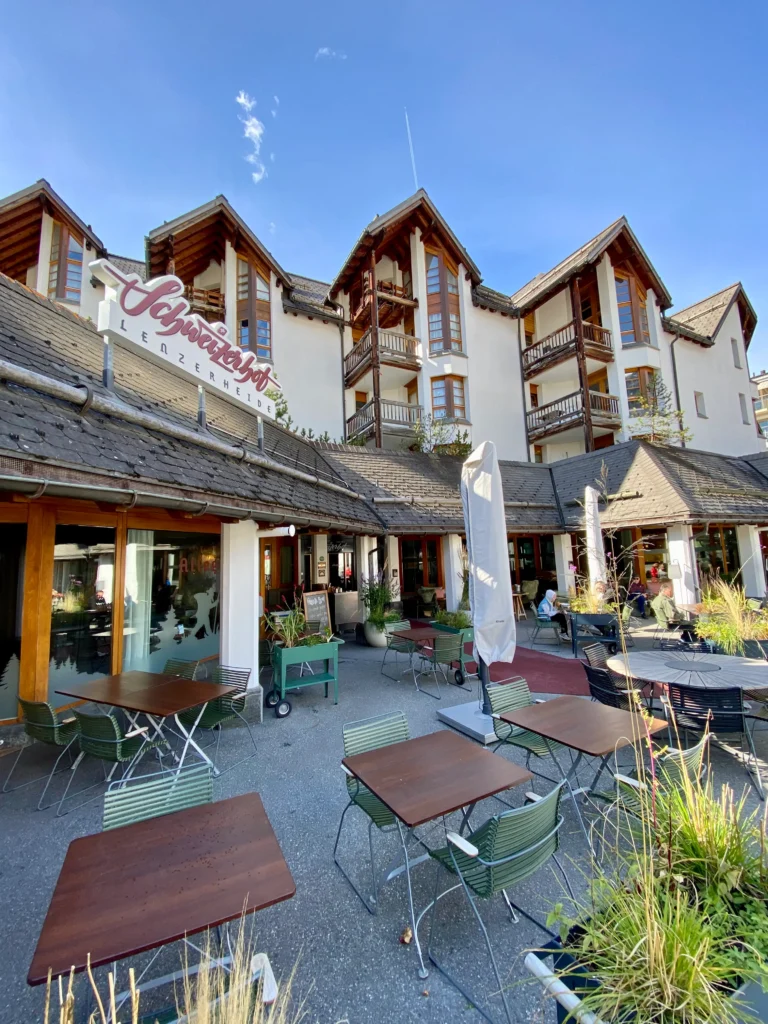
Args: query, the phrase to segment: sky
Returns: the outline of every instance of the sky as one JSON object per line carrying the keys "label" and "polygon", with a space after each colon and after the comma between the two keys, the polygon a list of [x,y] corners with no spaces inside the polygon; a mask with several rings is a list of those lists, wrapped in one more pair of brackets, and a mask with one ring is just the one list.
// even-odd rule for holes
{"label": "sky", "polygon": [[753,372],[768,367],[768,234],[765,46],[768,6],[758,0],[654,0],[638,5],[592,0],[426,0],[369,5],[331,0],[265,3],[135,0],[130,4],[43,0],[34,5],[6,4],[0,26],[0,196],[45,178],[114,253],[141,258],[147,231],[223,193],[287,271],[331,282],[365,225],[415,191],[404,110],[410,119],[417,176],[492,287],[511,294],[624,213],[680,309],[740,279],[760,319],[749,357]]}

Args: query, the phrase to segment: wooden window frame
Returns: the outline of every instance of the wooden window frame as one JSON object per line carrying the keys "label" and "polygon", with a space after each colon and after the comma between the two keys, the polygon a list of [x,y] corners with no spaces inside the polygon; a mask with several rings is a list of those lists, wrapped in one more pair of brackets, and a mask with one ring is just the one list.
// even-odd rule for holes
{"label": "wooden window frame", "polygon": [[[418,406],[419,403],[418,398],[418,378],[415,377],[408,381],[405,386],[406,390],[406,398],[407,404]],[[412,396],[415,396],[416,401],[412,402],[411,401]]]}
{"label": "wooden window frame", "polygon": [[627,386],[627,376],[632,373],[638,373],[639,394],[638,398],[643,398],[648,399],[650,381],[655,376],[658,371],[654,367],[642,366],[626,368],[624,372],[625,387],[630,415],[641,415],[642,409],[633,414],[634,402],[630,398]]}
{"label": "wooden window frame", "polygon": [[615,284],[620,280],[627,281],[629,292],[629,302],[619,302],[617,293],[617,305],[620,311],[623,306],[629,306],[632,320],[633,341],[624,341],[624,335],[631,332],[620,332],[622,345],[641,344],[651,345],[650,326],[647,311],[647,291],[632,272],[619,270],[614,268],[614,280]]}
{"label": "wooden window frame", "polygon": [[[434,315],[441,314],[441,325],[440,348],[436,347],[439,339],[430,337],[428,341],[429,354],[433,355],[463,353],[463,329],[460,302],[461,282],[457,266],[450,261],[442,250],[425,245],[425,281],[428,270],[428,258],[435,257],[438,261],[438,273],[439,291],[427,292],[427,313]],[[457,292],[449,292],[447,275],[449,271],[457,279]],[[459,337],[454,339],[451,331],[452,315],[458,325]]]}
{"label": "wooden window frame", "polygon": [[[74,232],[62,221],[54,220],[54,232],[57,225],[60,231],[58,258],[54,261],[51,257],[54,242],[53,232],[51,236],[51,253],[49,257],[49,270],[48,297],[61,301],[79,305],[82,300],[82,291],[83,275],[85,264],[85,239]],[[80,285],[77,289],[67,287],[68,270],[70,263],[68,255],[70,237],[75,238],[81,247],[80,272],[81,276]],[[55,263],[57,270],[57,276],[55,289],[51,290],[50,283],[51,270]],[[67,291],[77,292],[77,299],[67,297]]]}
{"label": "wooden window frame", "polygon": [[[401,587],[404,579],[403,572],[403,560],[402,541],[420,540],[421,546],[422,572],[422,586],[436,586],[439,590],[445,586],[444,575],[442,542],[443,538],[439,535],[426,534],[420,537],[416,537],[412,535],[402,535],[398,540],[398,558]],[[438,580],[437,584],[429,584],[427,576],[428,570],[427,543],[431,541],[435,541],[437,546],[437,564]],[[401,596],[412,597],[416,592],[405,591],[401,589]]]}
{"label": "wooden window frame", "polygon": [[538,444],[534,444],[533,449],[533,459],[534,463],[540,464],[544,464],[543,450],[543,446]]}
{"label": "wooden window frame", "polygon": [[[237,292],[236,294],[237,308],[238,343],[242,348],[241,335],[241,324],[247,321],[248,339],[248,350],[252,352],[259,362],[274,362],[272,340],[271,305],[271,276],[268,270],[238,254]],[[247,295],[245,299],[240,298],[240,266],[241,262],[248,267],[247,284]],[[258,297],[258,277],[266,285],[270,295],[270,300],[265,300]],[[267,324],[267,344],[260,343],[259,322]],[[268,355],[259,355],[259,348],[266,350]]]}
{"label": "wooden window frame", "polygon": [[529,384],[529,389],[530,405],[531,409],[535,409],[539,407],[540,389],[538,384]]}
{"label": "wooden window frame", "polygon": [[[452,374],[433,377],[430,380],[430,389],[431,407],[433,419],[464,422],[468,422],[467,409],[467,378],[459,375]],[[434,391],[434,382],[445,382],[445,415],[440,417],[435,416]],[[454,396],[454,382],[461,382],[464,402],[463,415],[456,415]]]}
{"label": "wooden window frame", "polygon": [[368,392],[355,390],[354,394],[355,400],[355,411],[357,412],[368,403]]}

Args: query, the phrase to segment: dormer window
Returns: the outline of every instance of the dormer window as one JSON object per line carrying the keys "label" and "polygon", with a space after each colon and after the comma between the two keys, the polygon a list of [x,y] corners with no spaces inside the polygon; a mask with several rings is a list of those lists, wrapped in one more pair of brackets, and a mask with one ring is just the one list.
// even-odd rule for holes
{"label": "dormer window", "polygon": [[426,250],[427,294],[430,354],[436,354],[462,351],[462,339],[460,314],[458,274],[446,264],[444,254]]}
{"label": "dormer window", "polygon": [[267,275],[262,273],[245,260],[238,257],[237,268],[237,317],[238,343],[240,347],[254,351],[258,359],[271,360],[271,327],[270,288]]}
{"label": "dormer window", "polygon": [[48,298],[79,304],[81,296],[83,259],[83,241],[72,233],[67,227],[58,222],[54,222],[49,267]]}

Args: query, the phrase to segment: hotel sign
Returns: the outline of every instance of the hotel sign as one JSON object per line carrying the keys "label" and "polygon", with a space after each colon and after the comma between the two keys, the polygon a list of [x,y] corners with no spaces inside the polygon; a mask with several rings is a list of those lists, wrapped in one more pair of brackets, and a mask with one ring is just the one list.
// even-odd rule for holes
{"label": "hotel sign", "polygon": [[254,353],[243,349],[229,339],[226,326],[222,323],[210,324],[198,314],[191,312],[190,303],[185,299],[183,282],[171,274],[144,283],[136,273],[123,273],[105,258],[90,263],[90,272],[106,285],[106,298],[99,304],[98,331],[113,340],[141,350],[148,359],[172,367],[175,371],[258,415],[275,418],[274,401],[264,395],[268,388],[282,389],[270,365],[258,362]]}

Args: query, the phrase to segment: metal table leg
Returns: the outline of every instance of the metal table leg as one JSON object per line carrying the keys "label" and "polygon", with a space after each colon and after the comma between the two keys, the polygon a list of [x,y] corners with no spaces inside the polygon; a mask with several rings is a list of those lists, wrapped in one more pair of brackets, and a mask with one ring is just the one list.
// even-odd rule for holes
{"label": "metal table leg", "polygon": [[214,763],[197,743],[193,738],[193,734],[199,723],[208,704],[202,705],[199,713],[194,723],[189,731],[185,728],[180,719],[178,714],[174,714],[175,721],[185,740],[185,744],[179,762],[179,768],[182,767],[189,747],[192,746],[202,759],[211,766],[214,776],[218,776],[220,773]]}

